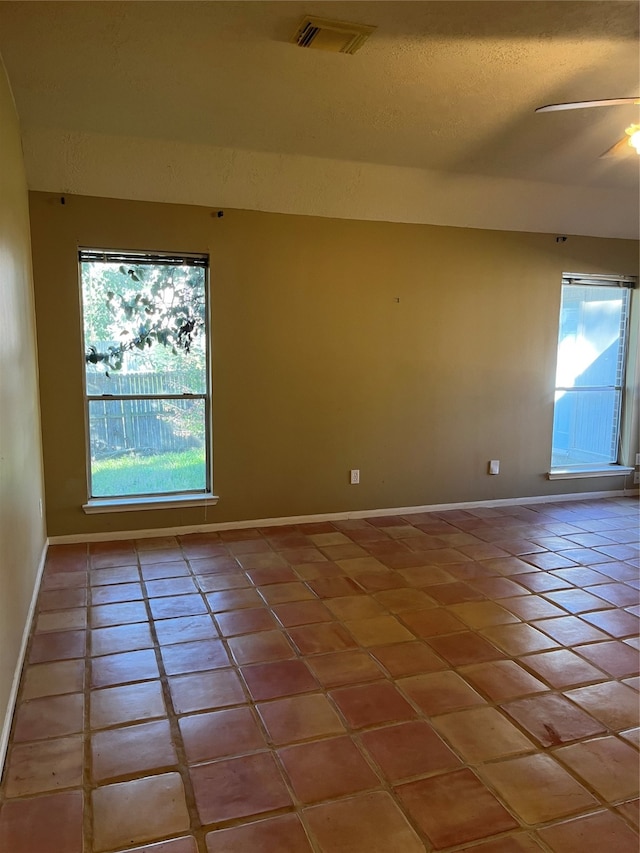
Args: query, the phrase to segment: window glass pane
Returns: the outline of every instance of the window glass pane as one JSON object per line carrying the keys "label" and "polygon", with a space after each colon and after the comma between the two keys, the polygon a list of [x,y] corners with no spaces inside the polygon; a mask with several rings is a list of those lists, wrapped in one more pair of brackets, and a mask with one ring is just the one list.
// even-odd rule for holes
{"label": "window glass pane", "polygon": [[617,461],[617,423],[620,406],[620,392],[612,389],[582,391],[576,390],[556,392],[556,400],[554,412],[552,466],[563,467],[574,465],[609,464]]}
{"label": "window glass pane", "polygon": [[205,454],[206,436],[204,399],[169,400],[155,399],[151,400],[89,400],[89,412],[92,497],[110,497],[192,491],[205,491],[207,487]]}
{"label": "window glass pane", "polygon": [[624,343],[622,333],[626,320],[629,289],[602,286],[564,285],[562,291],[556,387],[621,386],[623,367]]}
{"label": "window glass pane", "polygon": [[88,395],[111,394],[145,394],[206,393],[205,268],[192,266],[168,266],[160,264],[125,264],[97,261],[82,261],[81,266],[87,391]]}

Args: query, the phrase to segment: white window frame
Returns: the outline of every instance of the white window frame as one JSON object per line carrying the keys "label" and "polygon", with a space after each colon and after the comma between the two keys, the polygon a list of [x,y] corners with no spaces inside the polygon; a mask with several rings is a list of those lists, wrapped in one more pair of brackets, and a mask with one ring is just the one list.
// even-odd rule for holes
{"label": "white window frame", "polygon": [[[219,501],[212,488],[213,476],[213,444],[211,390],[211,344],[209,256],[205,254],[78,248],[78,274],[81,317],[83,395],[84,399],[86,467],[88,500],[83,506],[84,512],[88,514],[156,509],[164,508],[214,505]],[[205,335],[206,351],[205,392],[201,393],[169,394],[89,394],[87,390],[87,379],[85,358],[86,344],[84,337],[84,302],[82,284],[82,263],[88,261],[99,261],[128,264],[193,265],[204,269],[205,287]],[[205,489],[199,490],[102,497],[93,497],[91,481],[90,402],[95,401],[136,400],[141,399],[178,400],[204,400],[205,464]]]}
{"label": "white window frame", "polygon": [[[625,382],[630,349],[629,345],[632,290],[636,287],[637,281],[634,277],[626,276],[599,275],[572,273],[563,273],[561,295],[565,288],[578,285],[629,289],[629,304],[625,322],[620,385],[601,387],[614,388],[619,392],[619,406],[617,414],[617,434],[615,438],[617,445],[617,459],[610,463],[580,464],[563,467],[551,467],[547,475],[549,479],[574,479],[590,477],[616,476],[625,475],[635,469],[623,463],[621,445],[624,414],[626,406],[625,393]],[[572,388],[561,387],[556,385],[554,389],[554,424],[555,422],[555,397],[558,391],[572,392]],[[553,425],[552,423],[551,447],[554,446]],[[558,340],[556,336],[556,357],[557,355]]]}

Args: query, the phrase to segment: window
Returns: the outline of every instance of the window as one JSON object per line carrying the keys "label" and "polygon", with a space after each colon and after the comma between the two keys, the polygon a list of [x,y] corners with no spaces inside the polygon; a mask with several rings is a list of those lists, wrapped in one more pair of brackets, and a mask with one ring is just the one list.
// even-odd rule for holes
{"label": "window", "polygon": [[208,356],[208,260],[206,256],[135,253],[81,250],[79,254],[83,315],[89,491],[90,503],[116,499],[203,496],[211,491],[210,448],[210,409]]}
{"label": "window", "polygon": [[559,328],[552,450],[552,469],[601,468],[619,463],[620,433],[631,287],[631,280],[566,274],[563,278]]}

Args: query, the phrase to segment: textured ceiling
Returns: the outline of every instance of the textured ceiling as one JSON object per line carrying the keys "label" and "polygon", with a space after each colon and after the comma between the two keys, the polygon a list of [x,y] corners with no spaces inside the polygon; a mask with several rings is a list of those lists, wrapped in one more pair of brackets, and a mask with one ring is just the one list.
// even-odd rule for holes
{"label": "textured ceiling", "polygon": [[[603,2],[507,2],[398,2],[214,2],[0,2],[0,50],[10,78],[24,134],[79,133],[152,140],[423,169],[456,176],[468,175],[606,190],[636,190],[639,159],[633,152],[619,159],[598,159],[640,115],[638,107],[617,107],[535,115],[536,106],[559,101],[633,96],[639,94],[638,3]],[[378,29],[355,56],[300,49],[289,41],[306,13],[375,25]]]}

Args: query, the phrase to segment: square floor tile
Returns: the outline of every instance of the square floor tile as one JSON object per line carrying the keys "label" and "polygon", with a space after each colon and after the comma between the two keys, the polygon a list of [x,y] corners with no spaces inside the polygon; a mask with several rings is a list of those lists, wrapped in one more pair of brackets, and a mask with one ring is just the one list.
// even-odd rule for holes
{"label": "square floor tile", "polygon": [[429,585],[424,588],[427,593],[433,600],[442,605],[452,605],[467,602],[481,601],[485,598],[484,594],[466,582],[460,581],[455,581],[451,583],[440,583],[433,585]]}
{"label": "square floor tile", "polygon": [[29,661],[32,664],[65,660],[84,657],[86,648],[86,630],[65,631],[35,634],[32,639]]}
{"label": "square floor tile", "polygon": [[247,700],[240,680],[233,669],[221,669],[220,670],[200,672],[173,677],[169,679],[169,684],[173,706],[176,713],[181,714],[204,710],[213,710],[243,703]]}
{"label": "square floor tile", "polygon": [[17,708],[14,719],[13,740],[16,743],[74,734],[83,731],[84,715],[84,695],[79,693],[43,697],[20,703]]}
{"label": "square floor tile", "polygon": [[396,684],[403,692],[429,716],[445,713],[451,711],[485,704],[485,700],[456,673],[449,671],[443,671],[404,678],[397,680]]}
{"label": "square floor tile", "polygon": [[168,596],[175,596],[192,593],[197,593],[198,589],[192,577],[177,577],[152,580],[147,580],[145,584],[147,594],[149,598],[154,598]]}
{"label": "square floor tile", "polygon": [[153,648],[154,643],[148,623],[134,623],[123,625],[94,629],[90,631],[90,643],[91,655],[96,656],[131,651],[142,649]]}
{"label": "square floor tile", "polygon": [[161,684],[158,680],[99,689],[91,691],[90,712],[91,728],[96,729],[109,727],[142,720],[166,716],[166,711]]}
{"label": "square floor tile", "polygon": [[64,630],[85,629],[87,624],[86,607],[73,608],[73,609],[44,612],[37,616],[35,629],[37,633]]}
{"label": "square floor tile", "polygon": [[609,736],[581,742],[556,750],[553,755],[567,766],[593,790],[610,803],[637,797],[639,792],[638,751],[613,736]]}
{"label": "square floor tile", "polygon": [[480,628],[495,625],[513,623],[518,621],[517,617],[512,614],[508,610],[492,601],[476,601],[450,605],[449,610],[471,628]]}
{"label": "square floor tile", "polygon": [[109,785],[97,788],[92,794],[94,821],[94,845],[95,853],[124,847],[133,843],[155,840],[189,829],[190,823],[182,781],[179,773],[168,773]]}
{"label": "square floor tile", "polygon": [[143,593],[140,583],[125,583],[103,586],[93,587],[91,593],[91,601],[93,606],[139,600],[143,600]]}
{"label": "square floor tile", "polygon": [[312,656],[307,659],[307,663],[322,685],[327,688],[354,684],[380,679],[384,673],[367,652],[358,650],[356,651],[344,651]]}
{"label": "square floor tile", "polygon": [[[499,702],[541,692],[545,692],[548,687],[516,663],[509,660],[499,660],[490,662],[461,667],[459,673],[476,688],[488,695],[492,701]],[[529,657],[524,657],[523,662],[527,661]]]}
{"label": "square floor tile", "polygon": [[520,758],[515,758],[484,765],[479,768],[479,774],[496,790],[511,809],[526,823],[531,824],[542,823],[591,809],[598,804],[597,800],[549,755],[526,755]]}
{"label": "square floor tile", "polygon": [[204,592],[215,592],[233,589],[250,588],[251,585],[247,577],[240,573],[222,573],[216,574],[201,575],[197,577],[197,585],[199,589]]}
{"label": "square floor tile", "polygon": [[0,813],[0,849],[9,853],[78,853],[83,852],[83,798],[81,790],[74,790],[22,800],[10,800],[5,802]]}
{"label": "square floor tile", "polygon": [[39,595],[37,603],[38,612],[40,613],[54,610],[85,607],[88,599],[88,593],[86,588],[78,587],[76,588],[47,590],[43,588]]}
{"label": "square floor tile", "polygon": [[400,588],[398,589],[391,589],[376,593],[375,599],[378,603],[386,608],[393,613],[401,613],[407,610],[412,610],[434,608],[437,606],[435,601],[422,590],[413,588]]}
{"label": "square floor tile", "polygon": [[519,660],[522,664],[532,670],[552,686],[560,688],[575,687],[580,684],[588,684],[593,681],[602,681],[606,678],[605,674],[568,649],[560,649],[553,652],[544,652],[534,655],[526,655]]}
{"label": "square floor tile", "polygon": [[189,575],[189,569],[185,561],[181,560],[180,561],[145,564],[141,568],[141,573],[144,581],[151,580],[183,576]]}
{"label": "square floor tile", "polygon": [[81,692],[84,686],[85,664],[81,658],[72,660],[28,666],[24,671],[22,687],[22,701],[48,696],[70,693]]}
{"label": "square floor tile", "polygon": [[455,749],[467,763],[474,764],[485,761],[533,751],[537,749],[532,741],[520,732],[498,709],[483,707],[450,713],[445,715],[431,718],[432,725]]}
{"label": "square floor tile", "polygon": [[[149,605],[153,618],[156,620],[203,614],[207,613],[207,609],[201,595],[196,594],[149,599]],[[218,593],[224,595],[228,593]]]}
{"label": "square floor tile", "polygon": [[319,689],[319,684],[304,662],[299,660],[284,660],[242,667],[242,673],[254,701],[262,701],[300,693],[311,692]]}
{"label": "square floor tile", "polygon": [[416,713],[406,700],[398,691],[394,685],[387,681],[382,681],[369,684],[340,688],[332,691],[330,695],[337,705],[350,726],[354,728],[361,728],[387,722],[407,720],[415,717]]}
{"label": "square floor tile", "polygon": [[287,814],[275,817],[208,833],[205,838],[208,853],[247,853],[247,851],[260,851],[266,853],[312,853],[312,849],[304,829],[297,815],[293,814]]}
{"label": "square floor tile", "polygon": [[413,633],[422,638],[427,638],[443,634],[450,634],[456,632],[462,632],[467,630],[466,624],[457,618],[445,608],[425,609],[416,611],[404,612],[401,615],[402,622],[408,626]]}
{"label": "square floor tile", "polygon": [[307,804],[335,798],[375,788],[380,785],[380,780],[370,767],[350,737],[340,737],[327,739],[280,749],[278,753],[297,797],[302,803]]}
{"label": "square floor tile", "polygon": [[558,647],[557,641],[551,639],[545,634],[526,624],[513,624],[509,625],[492,626],[482,629],[482,633],[492,642],[508,654],[516,656]]}
{"label": "square floor tile", "polygon": [[575,706],[562,696],[546,694],[508,703],[502,706],[506,712],[544,746],[553,746],[602,733],[605,729],[598,721]]}
{"label": "square floor tile", "polygon": [[597,667],[615,678],[638,675],[640,671],[640,658],[637,650],[620,641],[611,641],[580,646],[578,650],[580,655],[588,660]]}
{"label": "square floor tile", "polygon": [[346,628],[355,638],[360,645],[367,647],[407,641],[415,639],[414,635],[393,616],[379,616],[344,622]]}
{"label": "square floor tile", "polygon": [[10,750],[3,780],[4,792],[7,797],[16,797],[51,791],[61,788],[79,787],[82,783],[83,753],[83,741],[81,736],[76,735],[68,737],[15,745]]}
{"label": "square floor tile", "polygon": [[361,733],[361,741],[388,780],[394,783],[402,779],[455,769],[461,764],[460,760],[442,740],[429,724],[420,720],[415,720]]}
{"label": "square floor tile", "polygon": [[522,595],[517,597],[504,599],[500,602],[502,606],[519,617],[524,621],[565,616],[566,612],[556,605],[551,603],[541,596],[535,595]]}
{"label": "square floor tile", "polygon": [[216,621],[222,636],[227,637],[268,630],[279,626],[267,607],[256,608],[225,612],[216,614]]}
{"label": "square floor tile", "polygon": [[581,618],[574,616],[564,616],[562,617],[532,621],[532,626],[540,630],[564,646],[571,646],[582,643],[601,641],[609,639],[607,635],[586,622]]}
{"label": "square floor tile", "polygon": [[103,687],[123,683],[155,679],[159,678],[159,674],[154,650],[150,649],[103,656],[93,659],[91,663],[91,683],[93,687]]}
{"label": "square floor tile", "polygon": [[365,595],[351,595],[326,599],[327,607],[334,617],[341,620],[354,620],[374,617],[385,613],[384,607],[373,596]]}
{"label": "square floor tile", "polygon": [[332,613],[322,602],[316,600],[314,601],[298,601],[275,605],[272,609],[273,613],[284,627],[291,627],[308,624],[331,621],[335,618]]}
{"label": "square floor tile", "polygon": [[362,589],[351,577],[329,577],[327,578],[320,578],[308,581],[308,585],[316,595],[323,599],[343,597],[358,594],[365,594]]}
{"label": "square floor tile", "polygon": [[540,837],[554,853],[564,853],[575,850],[581,853],[600,853],[604,850],[614,850],[618,853],[638,853],[638,835],[632,830],[617,816],[607,811],[597,813],[554,824],[537,831]]}
{"label": "square floor tile", "polygon": [[103,605],[90,608],[90,622],[93,628],[97,628],[139,622],[146,622],[148,618],[146,607],[144,602],[138,601],[115,604]]}
{"label": "square floor tile", "polygon": [[297,581],[288,583],[274,583],[259,587],[259,592],[263,599],[270,605],[275,605],[290,602],[309,600],[315,600],[315,594],[303,583]]}
{"label": "square floor tile", "polygon": [[438,849],[476,840],[517,827],[517,822],[469,769],[463,769],[402,785],[395,790],[409,813],[432,843]]}
{"label": "square floor tile", "polygon": [[167,675],[175,675],[192,672],[204,671],[227,667],[230,665],[230,660],[221,640],[215,639],[211,640],[200,640],[161,647],[162,660]]}
{"label": "square floor tile", "polygon": [[424,846],[398,807],[387,792],[374,792],[339,801],[308,807],[303,812],[306,821],[322,853],[389,853],[396,850],[405,853],[424,853]]}
{"label": "square floor tile", "polygon": [[308,694],[260,704],[257,706],[259,713],[273,743],[280,745],[318,737],[342,734],[345,728],[336,712],[325,696],[318,694]]}
{"label": "square floor tile", "polygon": [[488,641],[474,632],[469,631],[449,635],[430,637],[426,643],[453,666],[460,666],[466,664],[479,663],[503,658],[505,654]]}
{"label": "square floor tile", "polygon": [[102,782],[133,774],[141,775],[146,772],[172,767],[178,764],[168,720],[159,720],[124,727],[94,732],[91,739],[92,767],[92,777],[95,782]]}
{"label": "square floor tile", "polygon": [[341,623],[332,622],[307,625],[288,629],[287,633],[301,654],[306,655],[334,652],[355,648],[358,644]]}
{"label": "square floor tile", "polygon": [[295,652],[284,634],[279,631],[267,631],[234,637],[228,640],[229,647],[237,664],[241,665],[251,663],[294,658]]}
{"label": "square floor tile", "polygon": [[164,645],[176,644],[198,640],[218,638],[218,632],[211,617],[207,614],[165,619],[156,621],[154,625],[159,644]]}
{"label": "square floor tile", "polygon": [[633,726],[637,726],[639,722],[640,706],[637,693],[629,686],[615,682],[603,683],[567,691],[565,695],[593,717],[603,723],[612,730],[617,731]]}
{"label": "square floor tile", "polygon": [[424,643],[416,641],[375,647],[369,650],[373,657],[383,665],[393,677],[398,677],[437,671],[447,668],[447,664],[429,647]]}
{"label": "square floor tile", "polygon": [[211,824],[260,814],[292,805],[291,799],[272,754],[264,752],[192,766],[190,770],[199,817],[203,824]]}
{"label": "square floor tile", "polygon": [[637,635],[640,629],[640,620],[635,616],[623,610],[615,609],[617,610],[607,610],[585,613],[582,618],[587,622],[596,626],[610,635],[616,638],[628,637]]}
{"label": "square floor tile", "polygon": [[[488,598],[499,600],[525,595],[528,589],[523,588],[523,579],[532,577],[531,576],[518,574],[516,577],[517,583],[508,578],[500,577],[484,577],[475,579],[471,582],[473,586],[483,593]],[[556,581],[557,584],[565,582]]]}
{"label": "square floor tile", "polygon": [[265,748],[266,744],[261,731],[249,707],[242,707],[197,714],[180,718],[179,724],[188,763],[193,764],[233,755],[237,755]]}
{"label": "square floor tile", "polygon": [[603,609],[604,603],[602,599],[583,590],[579,589],[566,589],[568,590],[550,591],[545,593],[545,597],[562,607],[571,613],[576,614]]}

